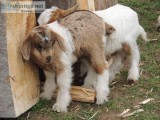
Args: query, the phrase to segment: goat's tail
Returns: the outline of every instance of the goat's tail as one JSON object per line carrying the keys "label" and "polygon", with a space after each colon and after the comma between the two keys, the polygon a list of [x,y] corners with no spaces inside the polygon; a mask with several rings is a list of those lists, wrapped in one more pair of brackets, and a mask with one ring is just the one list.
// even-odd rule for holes
{"label": "goat's tail", "polygon": [[147,38],[147,34],[142,26],[139,26],[140,30],[140,34],[142,39],[147,42],[148,41],[150,40]]}

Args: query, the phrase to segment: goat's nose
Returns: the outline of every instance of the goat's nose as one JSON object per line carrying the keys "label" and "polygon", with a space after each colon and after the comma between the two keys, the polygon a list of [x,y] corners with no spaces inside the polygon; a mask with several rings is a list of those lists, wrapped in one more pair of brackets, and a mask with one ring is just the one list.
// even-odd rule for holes
{"label": "goat's nose", "polygon": [[47,61],[51,61],[51,56],[47,56],[46,59]]}

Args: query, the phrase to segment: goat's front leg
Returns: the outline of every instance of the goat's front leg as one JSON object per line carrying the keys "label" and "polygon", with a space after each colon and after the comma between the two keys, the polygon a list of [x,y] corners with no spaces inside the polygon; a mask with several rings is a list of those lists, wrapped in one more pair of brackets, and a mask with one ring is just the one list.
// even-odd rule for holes
{"label": "goat's front leg", "polygon": [[105,69],[102,73],[97,75],[96,91],[96,97],[97,99],[96,104],[102,104],[106,101],[107,103],[108,99],[108,95],[110,91],[109,88],[109,73],[108,69]]}
{"label": "goat's front leg", "polygon": [[129,72],[128,79],[127,79],[129,84],[132,85],[138,82],[139,76],[139,67],[140,55],[137,43],[135,42],[134,44],[130,44],[131,46],[131,50],[130,63],[130,67]]}
{"label": "goat's front leg", "polygon": [[56,88],[55,78],[55,74],[53,72],[45,71],[44,71],[46,78],[46,80],[44,86],[44,91],[40,94],[40,98],[48,100],[51,100],[54,92]]}
{"label": "goat's front leg", "polygon": [[56,102],[53,106],[52,108],[54,111],[61,112],[67,112],[67,107],[69,104],[71,100],[70,94],[69,90],[70,90],[72,80],[72,76],[71,65],[67,65],[69,66],[65,66],[64,71],[60,73],[57,77],[57,84],[59,88],[58,94],[57,97]]}

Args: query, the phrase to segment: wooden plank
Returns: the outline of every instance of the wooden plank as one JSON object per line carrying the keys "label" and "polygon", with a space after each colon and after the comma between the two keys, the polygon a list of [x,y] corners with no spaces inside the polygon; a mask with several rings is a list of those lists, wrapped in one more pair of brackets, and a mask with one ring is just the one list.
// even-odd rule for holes
{"label": "wooden plank", "polygon": [[[96,99],[96,94],[95,90],[93,90],[85,88],[78,86],[71,86],[71,88],[70,92],[72,100],[77,101],[84,102],[93,103],[97,102],[95,101]],[[57,96],[59,89],[57,89],[55,93],[55,98]]]}
{"label": "wooden plank", "polygon": [[30,108],[35,104],[36,104],[39,99],[39,81],[36,67],[33,63],[29,62],[24,62],[21,55],[20,50],[20,45],[22,41],[25,37],[29,30],[31,30],[35,25],[35,15],[30,13],[18,13],[12,14],[14,13],[10,14],[0,14],[0,67],[0,118],[7,118],[5,117],[13,118],[19,116]]}
{"label": "wooden plank", "polygon": [[1,30],[0,37],[0,117],[6,117],[6,116],[10,117],[15,116],[14,107],[12,96],[11,88],[9,80],[9,75],[8,77],[9,73],[8,62],[7,49],[6,32],[6,18],[4,14],[0,14],[0,32]]}
{"label": "wooden plank", "polygon": [[12,90],[13,102],[14,100],[15,117],[16,117],[23,113],[30,108],[35,104],[36,104],[39,98],[39,84],[36,66],[29,62],[24,62],[21,55],[20,50],[20,45],[22,41],[25,37],[29,30],[31,30],[35,25],[35,15],[33,14],[20,14],[16,13],[14,14],[6,14],[7,24],[6,28],[7,34],[7,48],[8,54],[9,72],[9,76],[11,76],[10,81],[11,86]]}
{"label": "wooden plank", "polygon": [[95,11],[95,4],[94,0],[87,0],[88,5],[88,9],[91,11]]}

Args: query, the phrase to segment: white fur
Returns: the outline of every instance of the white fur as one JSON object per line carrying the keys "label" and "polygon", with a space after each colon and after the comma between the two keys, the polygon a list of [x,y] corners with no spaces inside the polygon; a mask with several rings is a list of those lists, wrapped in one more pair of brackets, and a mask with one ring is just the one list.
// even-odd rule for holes
{"label": "white fur", "polygon": [[[67,49],[65,53],[62,54],[61,62],[65,65],[65,70],[61,75],[57,76],[57,82],[60,89],[60,91],[58,94],[57,98],[57,102],[53,106],[53,110],[59,112],[66,112],[67,110],[67,106],[69,105],[70,101],[70,97],[69,93],[70,85],[72,81],[71,67],[72,63],[74,63],[76,60],[74,55],[73,57],[74,45],[72,39],[71,34],[68,30],[67,28],[63,27],[56,22],[54,22],[50,24],[47,25],[54,31],[57,32],[60,36],[64,38],[64,42]],[[89,75],[89,77],[92,76],[95,80],[93,81],[96,81],[96,77],[97,75],[97,85],[98,87],[96,87],[97,95],[97,104],[101,104],[105,101],[107,101],[107,97],[109,93],[109,89],[108,85],[109,83],[109,79],[108,70],[105,71],[101,74],[96,74],[94,70],[90,69],[92,70],[88,72],[91,73],[91,75]],[[104,46],[106,44],[104,39],[107,39],[103,37]],[[92,74],[93,73],[94,76],[93,77]],[[103,87],[100,88],[100,86],[101,86]],[[94,86],[96,85],[92,85]],[[101,85],[102,84],[104,85]]]}
{"label": "white fur", "polygon": [[37,20],[39,25],[43,25],[47,24],[50,18],[52,12],[58,9],[57,7],[53,7],[53,5],[51,9],[45,9],[45,11],[41,13],[38,19],[39,20]]}
{"label": "white fur", "polygon": [[[113,26],[116,30],[116,31],[112,37],[110,38],[114,38],[114,40],[108,39],[107,38],[106,47],[106,54],[107,56],[117,51],[118,50],[122,49],[122,43],[126,42],[127,43],[131,46],[131,60],[130,58],[131,63],[128,77],[129,79],[138,80],[139,76],[139,68],[138,66],[140,57],[139,54],[138,46],[136,42],[137,39],[139,35],[141,35],[143,39],[147,41],[146,33],[145,32],[143,28],[139,25],[137,13],[128,7],[121,5],[118,4],[105,10],[99,11],[94,11],[96,12],[94,13],[103,18],[104,21]],[[97,82],[95,82],[96,80],[94,79],[92,85],[96,84],[95,88],[97,93],[97,104],[100,104],[107,100],[107,96],[109,92],[109,76],[109,71],[107,70],[101,75],[93,78],[96,78],[97,78]],[[65,40],[67,39],[66,44],[69,51],[72,51],[74,48],[71,41],[71,48],[69,48],[70,41],[69,43],[69,41],[71,36],[67,34],[66,29],[64,33],[64,28],[60,26],[55,22],[56,23],[50,24],[49,25],[49,26],[59,33],[59,34],[65,38]],[[91,80],[92,77],[96,75],[93,70],[89,69],[89,76],[86,77],[86,79]],[[119,66],[119,64],[115,65],[118,66]],[[45,25],[47,23],[46,21]],[[57,25],[57,29],[56,27]]]}
{"label": "white fur", "polygon": [[[84,83],[83,87],[90,89],[95,89],[96,84],[97,80],[96,82],[97,78],[97,76],[94,70],[91,68],[86,60],[83,60],[81,65],[82,68],[84,68],[84,71],[88,72],[86,77]],[[82,66],[85,64],[82,63],[87,63],[84,65],[88,65],[86,66]]]}
{"label": "white fur", "polygon": [[[128,77],[129,79],[138,80],[139,76],[139,68],[138,66],[140,57],[139,56],[134,54],[139,54],[139,52],[136,41],[139,35],[141,35],[144,40],[148,41],[146,33],[143,28],[139,25],[138,17],[137,13],[130,8],[119,4],[118,4],[114,6],[104,10],[99,11],[95,11],[94,13],[103,18],[104,21],[113,26],[116,30],[111,36],[112,40],[111,39],[107,39],[106,46],[106,55],[109,55],[113,53],[122,48],[122,44],[123,42],[127,42],[131,47],[133,49],[132,51],[132,55],[130,60],[131,62],[131,66],[130,68]],[[48,15],[44,15],[44,17],[46,16]],[[137,50],[134,50],[135,49]],[[133,74],[134,73],[136,74]]]}
{"label": "white fur", "polygon": [[56,103],[54,104],[52,108],[54,111],[61,112],[67,112],[67,107],[69,104],[71,100],[70,93],[69,94],[70,87],[72,80],[72,70],[71,68],[72,64],[70,59],[68,55],[63,52],[61,56],[61,61],[65,66],[63,73],[61,73],[61,74],[57,76],[57,84],[59,88],[59,90]]}
{"label": "white fur", "polygon": [[46,80],[44,86],[44,90],[40,95],[40,96],[42,99],[51,100],[54,92],[56,88],[55,78],[55,74],[51,72],[47,71],[44,71],[46,78]]}
{"label": "white fur", "polygon": [[[137,13],[130,8],[125,6],[121,5],[118,4],[105,10],[97,11],[94,12],[94,13],[103,18],[104,21],[109,24],[113,26],[116,30],[113,35],[114,36],[112,40],[111,39],[107,39],[106,46],[106,56],[107,56],[117,51],[118,50],[122,49],[122,43],[124,43],[124,42],[129,44],[131,48],[130,65],[128,79],[137,80],[139,79],[139,62],[140,58],[138,46],[136,41],[139,35],[146,41],[148,41],[146,33],[143,28],[139,25],[138,17]],[[113,61],[113,66],[112,64],[109,68],[110,81],[112,81],[114,79],[115,75],[119,70],[121,68],[122,62],[121,58],[117,58],[119,59]],[[86,81],[87,80],[91,79],[93,77],[88,77],[89,74],[88,74],[85,80],[85,84],[83,85],[90,88],[95,83],[95,79],[93,79],[87,82]],[[100,84],[102,84],[98,86],[103,86],[103,84],[99,83]],[[92,72],[92,76],[94,76],[93,74]],[[106,85],[108,86],[107,82]],[[91,82],[93,83],[88,83]]]}
{"label": "white fur", "polygon": [[125,42],[129,44],[131,47],[131,57],[130,61],[131,63],[128,77],[129,79],[138,80],[139,76],[139,66],[138,66],[140,58],[139,53],[138,46],[136,41],[139,35],[141,35],[143,39],[147,41],[146,33],[143,28],[139,25],[138,17],[137,13],[130,8],[125,6],[121,5],[118,4],[105,10],[97,11],[94,12],[99,16],[102,17],[104,21],[113,26],[116,30],[115,34],[116,38],[117,39],[113,40],[107,39],[106,50],[106,55],[109,55],[113,53],[122,48],[122,46],[121,44]]}
{"label": "white fur", "polygon": [[52,109],[55,111],[60,112],[67,112],[67,107],[69,104],[71,100],[71,98],[69,92],[70,87],[72,80],[72,71],[71,66],[76,60],[75,56],[73,56],[73,52],[75,48],[74,47],[73,41],[70,33],[67,28],[63,27],[62,26],[57,23],[59,22],[54,22],[50,24],[48,24],[49,29],[50,28],[58,34],[64,39],[64,43],[66,48],[66,51],[61,53],[61,61],[64,66],[65,66],[64,71],[57,76],[57,84],[60,90],[58,93],[57,99],[55,104],[54,104]]}
{"label": "white fur", "polygon": [[71,57],[70,61],[73,63],[78,59],[73,55],[72,54],[72,53],[75,49],[71,34],[67,28],[63,27],[60,25],[59,25],[57,21],[55,22],[54,22],[50,24],[48,24],[48,27],[52,29],[52,30],[56,32],[63,38],[64,38],[64,42],[66,47],[66,54]]}
{"label": "white fur", "polygon": [[96,88],[95,87],[96,91],[96,97],[97,99],[96,104],[102,104],[106,101],[107,103],[108,99],[109,98],[107,98],[110,91],[109,90],[109,72],[107,68],[101,75],[97,75],[97,79]]}

